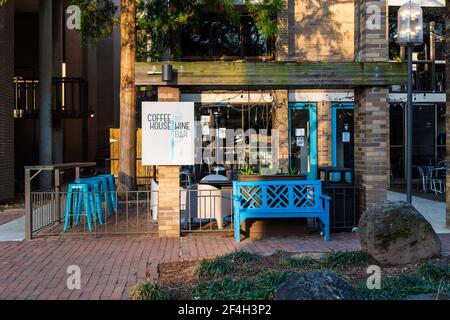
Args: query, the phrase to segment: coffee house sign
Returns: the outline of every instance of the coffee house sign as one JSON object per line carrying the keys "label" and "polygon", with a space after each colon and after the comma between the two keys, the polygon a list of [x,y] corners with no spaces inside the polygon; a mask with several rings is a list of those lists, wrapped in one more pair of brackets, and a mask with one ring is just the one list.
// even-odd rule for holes
{"label": "coffee house sign", "polygon": [[143,102],[142,107],[142,165],[193,165],[195,161],[195,153],[194,102]]}

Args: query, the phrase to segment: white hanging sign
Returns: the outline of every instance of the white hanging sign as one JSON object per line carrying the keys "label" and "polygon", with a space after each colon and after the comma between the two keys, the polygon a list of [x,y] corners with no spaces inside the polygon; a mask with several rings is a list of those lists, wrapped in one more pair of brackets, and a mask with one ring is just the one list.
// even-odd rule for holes
{"label": "white hanging sign", "polygon": [[142,102],[142,165],[195,165],[195,153],[194,102]]}

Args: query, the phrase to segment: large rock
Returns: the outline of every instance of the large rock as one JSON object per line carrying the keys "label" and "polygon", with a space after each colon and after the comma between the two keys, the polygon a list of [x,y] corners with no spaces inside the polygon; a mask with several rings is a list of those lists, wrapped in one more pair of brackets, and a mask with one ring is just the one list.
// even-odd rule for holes
{"label": "large rock", "polygon": [[286,282],[281,285],[278,289],[275,298],[277,300],[362,300],[366,298],[342,278],[336,274],[329,272],[302,272],[289,277]]}
{"label": "large rock", "polygon": [[368,253],[379,262],[383,264],[399,265],[400,264],[414,263],[424,258],[430,258],[440,255],[441,247],[440,241],[429,222],[411,205],[406,202],[385,201],[373,206],[364,212],[360,219],[358,229],[362,249]]}

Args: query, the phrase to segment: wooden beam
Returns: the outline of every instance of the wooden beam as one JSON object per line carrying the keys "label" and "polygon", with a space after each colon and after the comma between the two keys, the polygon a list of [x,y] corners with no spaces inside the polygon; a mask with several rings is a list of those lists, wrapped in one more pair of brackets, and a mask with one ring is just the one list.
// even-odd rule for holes
{"label": "wooden beam", "polygon": [[136,66],[136,85],[179,86],[231,87],[274,87],[291,88],[295,87],[306,88],[350,88],[360,86],[382,86],[401,85],[406,83],[407,75],[407,69],[405,63],[395,62],[366,62],[362,63],[348,62],[224,62],[170,62],[175,70],[174,81],[169,83],[161,81],[161,62],[142,63],[138,62]]}

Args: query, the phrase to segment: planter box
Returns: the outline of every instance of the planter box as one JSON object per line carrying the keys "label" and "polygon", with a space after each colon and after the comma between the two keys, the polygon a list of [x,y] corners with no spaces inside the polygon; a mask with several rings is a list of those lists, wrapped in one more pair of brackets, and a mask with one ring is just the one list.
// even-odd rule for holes
{"label": "planter box", "polygon": [[259,175],[255,174],[257,175],[238,175],[238,181],[285,181],[302,180],[306,180],[307,176],[308,175]]}

